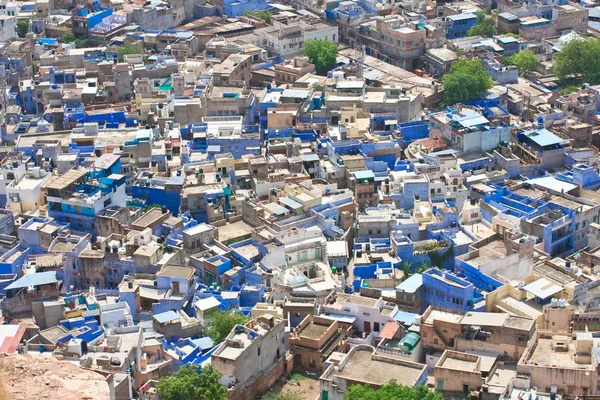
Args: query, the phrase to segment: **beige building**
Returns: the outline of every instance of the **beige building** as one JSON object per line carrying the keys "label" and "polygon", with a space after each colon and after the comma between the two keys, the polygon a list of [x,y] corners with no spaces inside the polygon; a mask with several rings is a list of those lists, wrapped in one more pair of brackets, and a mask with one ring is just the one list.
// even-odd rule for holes
{"label": "beige building", "polygon": [[347,340],[351,333],[351,324],[344,324],[338,321],[326,318],[309,315],[294,329],[289,338],[290,349],[294,357],[294,367],[298,368],[314,370],[318,372],[322,372],[324,368],[325,362],[333,352],[344,352]]}
{"label": "beige building", "polygon": [[525,352],[519,362],[517,368],[519,375],[526,379],[531,387],[537,387],[539,391],[548,393],[554,391],[560,394],[568,395],[570,399],[575,396],[596,395],[598,384],[598,348],[594,346],[594,339],[591,333],[553,333],[545,331],[539,331],[537,336],[530,341]]}
{"label": "beige building", "polygon": [[478,390],[482,384],[481,359],[478,355],[446,350],[436,365],[434,373],[436,385],[436,391],[446,393],[460,393],[467,396],[472,390]]}
{"label": "beige building", "polygon": [[307,57],[294,57],[293,59],[284,61],[283,63],[277,64],[274,66],[275,72],[275,80],[277,84],[288,83],[293,83],[301,77],[307,74],[315,72],[315,66],[309,62]]}
{"label": "beige building", "polygon": [[529,318],[516,316],[505,313],[470,312],[464,315],[440,311],[430,307],[422,314],[421,333],[421,338],[424,350],[433,350],[442,351],[449,350],[462,351],[483,350],[498,354],[502,354],[514,360],[518,360],[525,350],[529,340],[535,335],[535,321]]}
{"label": "beige building", "polygon": [[282,375],[285,350],[285,320],[276,320],[274,316],[265,314],[249,322],[244,326],[240,325],[236,326],[213,354],[210,359],[213,368],[223,374],[221,381],[231,389],[228,395],[229,400],[245,399],[250,400],[265,393],[270,387]]}
{"label": "beige building", "polygon": [[366,345],[356,345],[346,354],[334,352],[327,361],[331,363],[320,378],[321,399],[336,400],[342,400],[352,385],[366,384],[376,389],[388,383],[393,379],[399,384],[412,387],[427,383],[427,367],[421,364],[376,354],[373,347]]}

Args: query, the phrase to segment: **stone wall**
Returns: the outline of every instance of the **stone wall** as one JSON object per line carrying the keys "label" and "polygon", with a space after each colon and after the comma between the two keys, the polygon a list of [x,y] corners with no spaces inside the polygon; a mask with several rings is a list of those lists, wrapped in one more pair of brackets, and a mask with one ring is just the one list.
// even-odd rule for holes
{"label": "stone wall", "polygon": [[292,368],[287,368],[288,364],[288,360],[284,357],[281,357],[275,365],[270,370],[257,375],[244,386],[239,385],[232,390],[228,392],[228,400],[253,400],[267,392],[284,373],[288,372]]}

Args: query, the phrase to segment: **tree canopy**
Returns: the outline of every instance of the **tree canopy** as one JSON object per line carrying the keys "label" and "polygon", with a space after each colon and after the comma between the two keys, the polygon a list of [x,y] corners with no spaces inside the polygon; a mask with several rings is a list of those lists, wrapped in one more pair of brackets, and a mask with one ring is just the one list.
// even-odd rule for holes
{"label": "tree canopy", "polygon": [[336,44],[324,39],[316,39],[314,40],[309,40],[304,43],[304,55],[308,57],[310,62],[315,65],[315,69],[318,74],[324,75],[335,66],[338,52],[338,48]]}
{"label": "tree canopy", "polygon": [[142,44],[138,42],[133,42],[135,43],[126,43],[121,47],[117,50],[118,58],[119,62],[123,62],[124,60],[124,56],[126,55],[133,54],[137,54],[144,55],[145,53],[144,49]]}
{"label": "tree canopy", "polygon": [[20,21],[19,20],[16,24],[16,31],[19,38],[24,38],[29,31],[29,22],[28,18]]}
{"label": "tree canopy", "polygon": [[532,71],[536,70],[537,61],[537,57],[533,51],[529,50],[522,50],[517,53],[513,54],[508,60],[508,64],[516,66],[521,74]]}
{"label": "tree canopy", "polygon": [[270,24],[272,15],[270,11],[264,10],[256,10],[254,11],[247,11],[246,10],[245,15],[249,15],[254,16],[263,20],[266,24]]}
{"label": "tree canopy", "polygon": [[215,343],[222,341],[231,331],[236,325],[245,323],[247,319],[243,314],[238,311],[217,311],[211,314],[208,319],[208,334]]}
{"label": "tree canopy", "polygon": [[222,374],[209,366],[204,367],[199,374],[198,367],[192,365],[188,365],[183,367],[172,376],[161,378],[157,386],[157,390],[161,400],[227,400],[227,388],[221,384],[219,380]]}
{"label": "tree canopy", "polygon": [[391,399],[398,400],[443,400],[444,398],[441,394],[430,391],[427,387],[422,385],[415,388],[398,384],[393,380],[382,386],[377,390],[372,389],[369,385],[357,385],[351,386],[344,399],[345,400],[387,400]]}
{"label": "tree canopy", "polygon": [[584,40],[572,40],[565,44],[560,51],[555,57],[554,62],[554,72],[558,79],[562,81],[572,77],[581,78],[584,83],[595,84],[600,84],[600,39]]}
{"label": "tree canopy", "polygon": [[460,59],[453,63],[449,73],[443,77],[444,97],[444,102],[446,106],[468,101],[472,101],[480,98],[492,87],[493,83],[485,68],[480,60]]}
{"label": "tree canopy", "polygon": [[482,36],[486,37],[491,36],[496,33],[496,21],[494,17],[486,17],[486,11],[482,10],[476,13],[477,20],[477,24],[471,28],[467,31],[467,36]]}
{"label": "tree canopy", "polygon": [[62,42],[65,43],[71,43],[75,41],[75,37],[73,33],[69,32],[67,32],[62,35]]}

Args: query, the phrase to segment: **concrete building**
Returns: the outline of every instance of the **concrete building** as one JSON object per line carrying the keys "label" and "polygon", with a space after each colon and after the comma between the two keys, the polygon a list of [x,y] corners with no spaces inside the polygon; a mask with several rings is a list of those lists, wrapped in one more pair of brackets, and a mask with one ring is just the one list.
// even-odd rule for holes
{"label": "concrete building", "polygon": [[243,40],[265,49],[272,54],[278,54],[283,57],[290,57],[302,53],[303,49],[303,45],[306,41],[316,39],[323,39],[337,44],[339,39],[337,26],[323,23],[318,20],[309,20],[304,21],[292,22],[287,25],[281,23],[276,26],[257,29],[251,34],[238,37]]}
{"label": "concrete building", "polygon": [[474,285],[468,281],[457,276],[449,271],[433,269],[429,269],[422,274],[423,290],[423,295],[422,304],[423,310],[430,306],[462,312],[473,309],[476,305],[478,298],[476,294]]}
{"label": "concrete building", "polygon": [[294,367],[313,370],[319,373],[323,372],[326,360],[330,357],[333,352],[344,352],[346,346],[347,340],[351,333],[351,325],[346,323],[325,318],[309,315],[294,329],[289,338],[290,348],[294,358]]}
{"label": "concrete building", "polygon": [[44,185],[44,192],[48,201],[48,215],[55,218],[59,221],[70,223],[73,230],[92,232],[93,237],[97,235],[96,218],[105,207],[114,206],[124,207],[126,202],[125,183],[125,177],[113,172],[120,169],[118,157],[116,162],[109,167],[100,169],[97,171],[71,170],[61,176],[55,176]]}
{"label": "concrete building", "polygon": [[475,390],[479,390],[482,384],[481,357],[477,355],[447,350],[446,349],[435,367],[434,373],[436,391],[446,394],[459,393],[466,396]]}
{"label": "concrete building", "polygon": [[213,82],[216,84],[241,83],[250,81],[251,73],[252,59],[251,55],[233,54],[220,63],[215,65],[212,73],[213,75]]}
{"label": "concrete building", "polygon": [[426,51],[425,58],[427,65],[428,72],[434,75],[442,75],[449,72],[451,65],[458,57],[456,52],[446,48],[431,48]]}
{"label": "concrete building", "polygon": [[357,384],[368,385],[376,389],[394,379],[398,384],[411,387],[425,384],[427,380],[427,366],[421,364],[376,354],[375,348],[367,345],[356,345],[347,354],[333,353],[327,362],[325,371],[320,378],[321,398],[326,398],[330,400],[342,400],[350,387]]}
{"label": "concrete building", "polygon": [[544,128],[533,130],[516,134],[516,154],[522,161],[538,165],[545,168],[557,166],[564,163],[563,159],[567,140],[560,138]]}
{"label": "concrete building", "polygon": [[468,13],[463,13],[451,15],[445,17],[446,21],[445,28],[447,39],[451,40],[467,36],[467,32],[473,27],[477,24],[477,18],[475,14],[466,12]]}
{"label": "concrete building", "polygon": [[535,319],[514,316],[504,313],[470,312],[465,315],[443,312],[430,307],[422,314],[421,327],[421,337],[424,351],[431,350],[441,351],[450,350],[460,351],[483,350],[499,354],[503,354],[516,361],[523,355],[530,339],[535,335],[536,329]]}
{"label": "concrete building", "polygon": [[12,212],[16,215],[34,210],[45,205],[48,201],[42,189],[46,183],[50,181],[52,175],[38,167],[32,169],[18,180],[14,180],[6,186],[6,195]]}
{"label": "concrete building", "polygon": [[503,123],[492,124],[490,121],[478,112],[472,109],[459,107],[458,109],[452,109],[448,112],[442,112],[434,114],[430,118],[430,133],[431,137],[437,137],[445,139],[461,151],[478,150],[489,151],[496,147],[502,142],[508,142],[510,139],[510,127]]}
{"label": "concrete building", "polygon": [[249,322],[244,326],[239,325],[235,327],[225,340],[211,356],[211,364],[213,368],[223,374],[221,382],[230,388],[229,399],[252,399],[265,393],[270,387],[282,374],[285,351],[285,320],[277,320],[271,315],[263,315]]}
{"label": "concrete building", "polygon": [[314,64],[309,63],[307,57],[294,57],[293,59],[285,61],[274,66],[275,72],[275,80],[277,84],[286,83],[293,83],[303,76],[315,72]]}
{"label": "concrete building", "polygon": [[531,340],[519,361],[517,368],[518,373],[524,376],[529,387],[536,387],[546,392],[567,393],[571,396],[584,396],[596,392],[598,384],[597,375],[598,351],[593,345],[594,341],[591,333],[586,332],[576,333],[562,333],[538,332],[538,336]]}
{"label": "concrete building", "polygon": [[340,293],[338,294],[334,293],[330,296],[330,300],[325,302],[322,306],[321,311],[321,316],[330,316],[340,315],[350,317],[354,328],[361,332],[368,334],[372,332],[381,332],[386,323],[393,320],[393,316],[398,309],[397,307],[389,306],[380,298],[376,299]]}
{"label": "concrete building", "polygon": [[427,32],[425,28],[421,28],[415,23],[402,16],[393,14],[383,17],[379,16],[350,29],[349,37],[351,43],[366,47],[366,54],[380,59],[391,64],[405,69],[411,71],[415,69],[420,62],[420,57],[424,54],[427,36]]}
{"label": "concrete building", "polygon": [[16,17],[8,15],[0,15],[0,42],[9,42],[17,37],[16,32]]}

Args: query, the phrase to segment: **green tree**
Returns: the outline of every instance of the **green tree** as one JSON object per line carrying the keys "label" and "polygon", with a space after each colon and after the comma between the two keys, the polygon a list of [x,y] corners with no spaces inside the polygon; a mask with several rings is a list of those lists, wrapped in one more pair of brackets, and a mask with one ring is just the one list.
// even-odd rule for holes
{"label": "green tree", "polygon": [[157,390],[161,400],[227,400],[227,388],[219,382],[222,374],[208,366],[204,367],[199,374],[197,366],[188,365],[183,367],[172,376],[161,378],[157,386]]}
{"label": "green tree", "polygon": [[121,47],[117,50],[118,58],[119,63],[124,61],[124,56],[126,55],[135,54],[144,55],[145,53],[143,45],[139,42],[135,42],[133,43],[126,43]]}
{"label": "green tree", "polygon": [[25,20],[18,21],[16,25],[16,30],[18,37],[23,38],[24,38],[29,31],[29,19],[23,19]]}
{"label": "green tree", "polygon": [[562,95],[567,95],[575,92],[579,90],[580,88],[579,86],[573,85],[569,85],[559,90],[559,93]]}
{"label": "green tree", "polygon": [[475,100],[482,97],[492,86],[493,82],[480,60],[474,60],[460,59],[453,63],[449,73],[443,77],[444,97],[444,105],[449,106],[463,102]]}
{"label": "green tree", "polygon": [[256,10],[254,11],[247,11],[246,10],[245,15],[249,15],[254,16],[263,20],[266,24],[270,24],[272,15],[270,11],[264,10]]}
{"label": "green tree", "polygon": [[492,16],[486,18],[486,13],[483,9],[476,14],[477,20],[477,24],[471,28],[467,31],[467,36],[481,36],[485,37],[492,36],[496,31],[496,19]]}
{"label": "green tree", "polygon": [[537,61],[537,57],[533,51],[529,50],[522,50],[517,53],[513,54],[508,60],[508,64],[516,66],[521,74],[536,70]]}
{"label": "green tree", "polygon": [[393,380],[376,390],[367,385],[357,385],[351,386],[344,399],[345,400],[387,400],[391,399],[398,400],[444,400],[444,397],[439,393],[433,392],[423,385],[414,388],[397,384],[395,380]]}
{"label": "green tree", "polygon": [[324,39],[315,39],[313,40],[309,40],[304,43],[304,55],[308,57],[310,62],[315,65],[315,69],[318,74],[324,75],[335,66],[338,52],[338,48],[336,44]]}
{"label": "green tree", "polygon": [[62,42],[65,43],[71,43],[75,41],[76,39],[73,33],[69,32],[66,32],[66,33],[62,35]]}
{"label": "green tree", "polygon": [[142,211],[145,213],[146,212],[152,209],[161,209],[162,207],[161,205],[157,204],[151,204],[144,206]]}
{"label": "green tree", "polygon": [[520,35],[510,32],[508,33],[506,33],[499,36],[502,37],[511,37],[517,39],[517,40],[522,41],[524,40]]}
{"label": "green tree", "polygon": [[211,314],[208,320],[208,334],[215,343],[221,342],[231,331],[236,325],[242,325],[248,320],[243,314],[238,311],[232,310],[227,310],[225,311],[217,311]]}
{"label": "green tree", "polygon": [[583,82],[591,84],[596,84],[600,83],[600,39],[594,39],[585,41],[579,40],[572,40],[563,46],[560,51],[556,56],[554,62],[554,72],[558,79],[563,82],[568,78],[580,78]]}
{"label": "green tree", "polygon": [[77,48],[84,48],[91,47],[90,40],[88,35],[81,35],[83,36],[76,37],[74,42],[75,42],[76,49]]}

